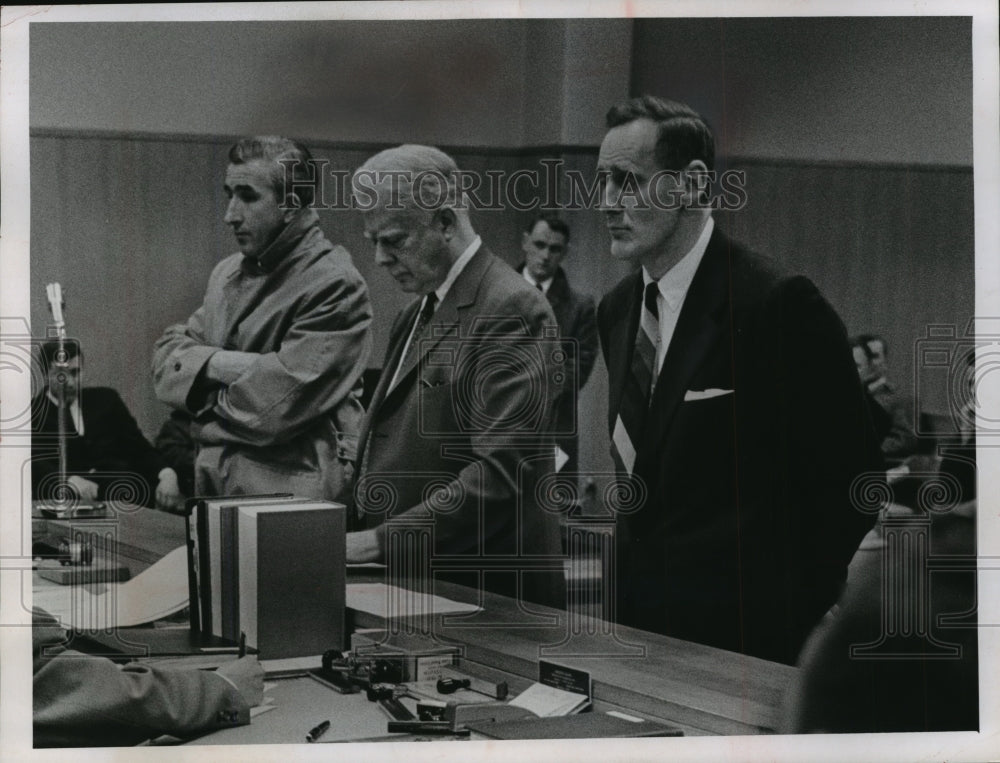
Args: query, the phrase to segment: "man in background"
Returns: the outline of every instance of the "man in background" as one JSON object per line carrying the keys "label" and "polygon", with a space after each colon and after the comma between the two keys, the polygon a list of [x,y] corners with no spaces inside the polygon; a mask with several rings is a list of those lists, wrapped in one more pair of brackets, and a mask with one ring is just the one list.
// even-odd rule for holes
{"label": "man in background", "polygon": [[558,407],[554,429],[556,443],[565,455],[566,460],[561,470],[574,473],[578,468],[578,441],[577,408],[580,390],[584,387],[592,371],[598,348],[596,312],[593,298],[574,290],[570,285],[561,263],[569,252],[570,230],[565,221],[552,214],[543,214],[535,217],[523,233],[521,242],[524,261],[519,268],[527,282],[545,295],[555,316],[568,360],[566,367],[567,379]]}
{"label": "man in background", "polygon": [[851,339],[853,354],[858,373],[872,401],[881,408],[875,415],[889,419],[888,430],[881,442],[882,453],[890,464],[898,464],[918,451],[919,444],[914,428],[912,415],[913,401],[900,395],[887,378],[887,344],[881,336],[870,334],[861,334]]}
{"label": "man in background", "polygon": [[[386,560],[387,522],[432,522],[434,537],[430,552],[485,576],[484,586],[514,595],[524,588],[553,585],[551,580],[530,582],[528,574],[517,574],[518,588],[511,588],[511,575],[494,576],[489,571],[507,563],[515,567],[522,555],[559,554],[558,518],[538,505],[534,487],[539,476],[553,471],[552,444],[548,434],[560,389],[556,380],[560,369],[554,358],[558,344],[542,341],[556,321],[543,295],[486,248],[470,223],[468,210],[455,199],[456,165],[452,158],[431,146],[404,145],[372,156],[354,175],[355,197],[364,214],[365,235],[374,245],[375,262],[389,272],[403,291],[415,297],[393,322],[382,373],[366,416],[361,438],[361,469],[356,490],[357,530],[347,534],[347,558],[350,563]],[[536,591],[523,593],[531,599],[550,596]]]}
{"label": "man in background", "polygon": [[224,189],[229,200],[223,220],[232,228],[240,252],[225,258],[211,274],[202,306],[183,324],[170,326],[156,344],[153,362],[154,387],[160,400],[192,415],[191,435],[197,444],[195,491],[200,495],[288,492],[307,498],[334,499],[350,485],[361,417],[360,380],[370,349],[371,310],[366,285],[343,247],[331,244],[322,234],[312,205],[318,172],[306,147],[285,138],[265,136],[240,140],[230,150]]}
{"label": "man in background", "polygon": [[60,398],[66,405],[65,423],[68,485],[82,502],[89,503],[110,498],[134,504],[171,509],[179,508],[182,502],[177,475],[158,451],[148,442],[117,392],[107,387],[80,387],[82,354],[76,342],[68,341],[63,344],[64,364],[57,363],[60,342],[53,340],[41,345],[41,361],[46,377],[46,387],[32,400],[32,496],[39,501],[60,497],[58,435]]}
{"label": "man in background", "polygon": [[714,164],[714,139],[705,119],[685,105],[644,95],[611,108],[597,169],[604,182],[602,205],[611,239],[611,255],[637,267],[599,303],[598,324],[609,377],[609,430],[617,473],[636,487],[637,504],[617,517],[617,620],[626,625],[773,660],[793,663],[809,630],[836,600],[852,556],[872,521],[852,505],[851,486],[858,474],[882,467],[841,320],[808,279],[784,274],[773,261],[752,253],[725,237],[712,220],[705,181]]}

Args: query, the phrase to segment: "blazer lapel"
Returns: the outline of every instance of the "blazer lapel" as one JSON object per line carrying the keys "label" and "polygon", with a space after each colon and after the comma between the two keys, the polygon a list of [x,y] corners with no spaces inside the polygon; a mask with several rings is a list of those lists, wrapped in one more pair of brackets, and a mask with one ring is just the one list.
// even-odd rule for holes
{"label": "blazer lapel", "polygon": [[382,371],[365,415],[359,432],[357,461],[359,476],[365,462],[364,457],[372,425],[387,396],[393,373],[399,362],[405,339],[419,309],[420,299],[404,309],[391,331],[389,344]]}
{"label": "blazer lapel", "polygon": [[625,385],[630,373],[630,366],[639,324],[642,287],[641,269],[630,277],[630,285],[625,286],[626,297],[620,305],[611,305],[612,309],[626,315],[628,319],[614,323],[608,333],[609,385],[609,427],[613,432],[615,419],[618,414]]}
{"label": "blazer lapel", "polygon": [[701,263],[687,294],[659,376],[651,405],[649,421],[653,424],[647,427],[643,437],[645,453],[656,452],[658,444],[668,431],[692,379],[722,334],[729,316],[726,308],[729,289],[729,265],[727,248],[717,229],[713,234]]}
{"label": "blazer lapel", "polygon": [[[459,322],[459,309],[474,303],[478,292],[479,285],[485,277],[493,258],[487,249],[482,245],[452,284],[440,305],[436,309],[430,321],[425,328],[418,346],[409,354],[396,379],[396,383],[388,388],[387,394],[392,394],[417,368],[420,360],[444,338],[455,336]],[[417,300],[415,308],[405,324],[406,328],[398,342],[400,348],[395,354],[395,363],[392,368],[398,364],[400,355],[411,330],[422,300]]]}
{"label": "blazer lapel", "polygon": [[569,285],[565,275],[560,267],[556,272],[546,294],[546,297],[560,326],[567,324],[567,310]]}

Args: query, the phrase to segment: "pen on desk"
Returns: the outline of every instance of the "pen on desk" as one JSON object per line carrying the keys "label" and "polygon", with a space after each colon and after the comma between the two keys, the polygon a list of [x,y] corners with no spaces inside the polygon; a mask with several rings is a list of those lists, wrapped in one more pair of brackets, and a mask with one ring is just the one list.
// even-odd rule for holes
{"label": "pen on desk", "polygon": [[328,720],[322,722],[308,732],[306,736],[306,741],[311,743],[317,741],[329,728],[332,723]]}
{"label": "pen on desk", "polygon": [[239,646],[238,657],[241,658],[246,656],[246,636],[245,632],[241,632],[240,637]]}

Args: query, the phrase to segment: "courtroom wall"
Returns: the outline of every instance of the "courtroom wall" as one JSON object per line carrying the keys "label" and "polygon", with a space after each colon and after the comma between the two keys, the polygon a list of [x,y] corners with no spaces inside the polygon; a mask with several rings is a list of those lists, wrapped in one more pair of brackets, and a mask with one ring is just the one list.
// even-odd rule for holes
{"label": "courtroom wall", "polygon": [[[31,38],[32,326],[39,335],[48,321],[43,283],[59,279],[66,288],[70,328],[87,350],[87,382],[118,387],[146,433],[153,436],[167,411],[153,396],[148,370],[152,343],[166,324],[182,319],[199,303],[209,271],[235,245],[223,223],[225,150],[235,135],[275,131],[306,139],[333,168],[352,169],[377,149],[402,141],[437,143],[451,150],[463,169],[513,171],[556,156],[591,177],[607,104],[632,92],[652,91],[687,99],[717,124],[722,167],[747,170],[748,205],[740,212],[719,215],[720,226],[814,279],[844,318],[849,331],[883,330],[893,347],[900,387],[911,389],[910,348],[927,323],[966,323],[973,310],[971,78],[968,25],[961,20],[699,20],[498,21],[377,23],[34,25]],[[376,316],[374,365],[380,365],[391,318],[406,299],[375,265],[357,213],[331,209],[320,214],[329,238],[346,245],[371,288]],[[575,246],[567,265],[572,283],[599,298],[625,271],[607,256],[608,238],[598,211],[568,211]],[[608,466],[604,423],[607,376],[600,362],[582,398],[581,420],[593,434],[582,442],[582,466],[596,470]],[[477,212],[475,222],[488,245],[513,264],[527,211]],[[937,394],[924,407],[943,411],[947,401]]]}

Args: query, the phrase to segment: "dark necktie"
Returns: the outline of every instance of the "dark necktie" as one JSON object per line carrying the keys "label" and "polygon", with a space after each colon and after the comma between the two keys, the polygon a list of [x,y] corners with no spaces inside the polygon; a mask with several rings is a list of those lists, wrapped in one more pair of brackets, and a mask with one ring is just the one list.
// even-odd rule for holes
{"label": "dark necktie", "polygon": [[437,300],[436,292],[431,292],[426,295],[422,306],[417,316],[409,343],[400,362],[394,382],[398,381],[399,375],[407,366],[409,360],[413,357],[420,340],[433,315]]}
{"label": "dark necktie", "polygon": [[[433,315],[437,299],[436,293],[432,292],[425,296],[424,302],[416,318],[409,342],[397,367],[389,389],[395,386],[407,362],[413,355],[421,337]],[[369,436],[368,442],[362,444],[363,454],[357,474],[356,484],[359,484],[367,473],[372,442]],[[357,515],[363,526],[374,526],[381,522],[364,513],[364,507],[360,500],[355,507]]]}
{"label": "dark necktie", "polygon": [[655,281],[646,286],[629,376],[626,381],[613,434],[612,443],[615,454],[627,472],[631,475],[635,466],[637,447],[640,440],[655,386],[656,368],[656,347],[659,334],[657,300],[658,286]]}

